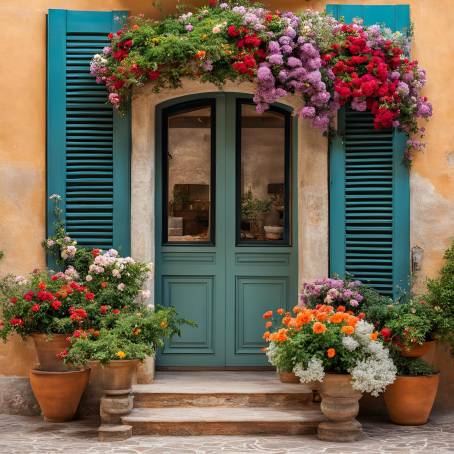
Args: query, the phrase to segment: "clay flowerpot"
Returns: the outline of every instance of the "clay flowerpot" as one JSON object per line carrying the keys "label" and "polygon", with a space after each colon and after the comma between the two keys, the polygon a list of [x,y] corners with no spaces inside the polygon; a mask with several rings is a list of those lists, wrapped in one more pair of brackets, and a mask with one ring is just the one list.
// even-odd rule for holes
{"label": "clay flowerpot", "polygon": [[279,372],[279,378],[282,383],[296,383],[300,384],[300,380],[298,376],[297,376],[292,372]]}
{"label": "clay flowerpot", "polygon": [[88,383],[90,371],[90,369],[68,371],[64,372],[53,372],[31,369],[29,375],[30,381],[33,392],[40,406],[45,421],[54,422],[63,422],[72,420],[75,415],[82,395]]}
{"label": "clay flowerpot", "polygon": [[362,425],[355,419],[359,411],[359,401],[363,394],[353,389],[351,382],[351,376],[346,374],[326,374],[320,388],[320,392],[322,400],[321,405],[321,411],[328,420],[319,424],[318,429],[318,438],[325,441],[349,442],[359,440],[362,436]]}
{"label": "clay flowerpot", "polygon": [[425,376],[400,376],[396,378],[395,382],[388,386],[384,394],[384,399],[391,421],[397,424],[404,425],[423,425],[428,421],[434,402],[437,392],[439,381],[439,374]]}
{"label": "clay flowerpot", "polygon": [[431,348],[435,343],[435,341],[428,341],[421,344],[423,345],[417,344],[413,344],[410,348],[402,346],[401,348],[400,355],[404,357],[418,358],[424,356]]}
{"label": "clay flowerpot", "polygon": [[139,362],[138,360],[113,360],[103,368],[103,383],[104,393],[112,395],[119,394],[123,394],[131,391],[133,377]]}
{"label": "clay flowerpot", "polygon": [[57,358],[57,354],[67,348],[68,344],[66,340],[67,335],[63,334],[54,334],[50,336],[46,334],[40,334],[36,333],[31,335],[34,342],[40,364],[39,369],[44,371],[57,372],[61,372],[70,370],[61,359]]}

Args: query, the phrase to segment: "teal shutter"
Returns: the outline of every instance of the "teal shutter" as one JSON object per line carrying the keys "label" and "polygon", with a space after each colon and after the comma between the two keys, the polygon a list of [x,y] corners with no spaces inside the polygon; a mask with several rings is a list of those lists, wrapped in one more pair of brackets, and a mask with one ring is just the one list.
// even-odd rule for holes
{"label": "teal shutter", "polygon": [[[410,231],[409,172],[403,161],[406,138],[405,134],[392,129],[375,131],[371,112],[357,112],[350,109],[341,109],[338,121],[338,136],[330,142],[330,274],[344,276],[349,274],[362,281],[371,285],[383,294],[396,297],[408,288],[410,265]],[[346,22],[351,22],[356,17],[362,17],[366,25],[377,23],[384,24],[395,30],[409,29],[409,5],[390,6],[338,5],[327,5],[327,11],[337,18],[344,17]]]}
{"label": "teal shutter", "polygon": [[[58,194],[65,198],[62,205],[67,232],[83,246],[105,249],[115,247],[125,255],[130,253],[130,117],[122,118],[107,103],[107,93],[104,85],[98,85],[88,71],[91,57],[109,43],[107,34],[120,28],[127,14],[123,12],[105,12],[49,10],[48,19],[47,138],[47,195]],[[48,200],[47,211],[47,229],[50,236],[53,232],[52,204]]]}

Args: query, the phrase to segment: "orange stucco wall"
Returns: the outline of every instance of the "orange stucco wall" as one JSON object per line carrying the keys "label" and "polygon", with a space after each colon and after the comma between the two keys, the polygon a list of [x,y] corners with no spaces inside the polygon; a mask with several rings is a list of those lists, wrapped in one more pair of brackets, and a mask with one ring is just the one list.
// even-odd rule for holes
{"label": "orange stucco wall", "polygon": [[[90,10],[125,10],[157,17],[161,14],[151,0],[1,0],[0,5],[1,26],[0,31],[0,78],[2,85],[0,100],[0,250],[5,251],[5,257],[0,263],[0,272],[26,273],[45,264],[43,251],[40,245],[45,233],[45,161],[46,63],[46,12],[51,8]],[[427,127],[427,149],[417,156],[412,171],[412,245],[423,247],[422,268],[415,277],[417,289],[423,287],[426,276],[436,276],[442,261],[442,254],[454,236],[454,134],[452,104],[454,89],[452,78],[454,71],[453,47],[454,37],[454,2],[450,0],[378,0],[373,2],[365,0],[337,0],[330,3],[369,4],[410,4],[412,20],[415,26],[413,55],[428,72],[428,82],[425,92],[434,105],[434,117]],[[5,346],[0,345],[0,375],[25,375],[35,356],[30,344],[24,344],[19,339]],[[323,10],[327,2],[322,0],[273,0],[266,3],[273,8],[297,10],[308,8]],[[177,0],[161,0],[164,12],[172,11]],[[185,1],[185,3],[206,3]]]}

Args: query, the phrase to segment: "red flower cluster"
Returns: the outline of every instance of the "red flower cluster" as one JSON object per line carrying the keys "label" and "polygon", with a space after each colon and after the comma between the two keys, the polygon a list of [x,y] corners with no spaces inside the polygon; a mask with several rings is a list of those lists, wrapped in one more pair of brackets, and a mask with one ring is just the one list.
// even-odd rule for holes
{"label": "red flower cluster", "polygon": [[228,36],[236,40],[236,46],[239,50],[238,54],[233,58],[236,60],[232,65],[233,69],[239,73],[253,77],[258,64],[266,59],[266,54],[265,50],[260,48],[262,41],[255,32],[251,32],[247,27],[240,27],[238,28],[233,25],[230,25],[227,30]]}
{"label": "red flower cluster", "polygon": [[400,97],[397,91],[398,80],[390,81],[388,77],[389,72],[403,65],[408,65],[410,70],[415,63],[410,63],[408,59],[401,57],[403,50],[393,46],[391,41],[385,42],[384,51],[369,48],[367,45],[365,32],[356,30],[352,25],[342,25],[342,32],[347,34],[345,41],[341,44],[334,44],[331,51],[322,56],[325,65],[332,60],[337,60],[332,69],[336,78],[334,82],[334,90],[338,95],[340,104],[343,105],[355,98],[357,102],[357,110],[370,110],[374,116],[374,125],[377,129],[393,127],[393,122],[398,118],[400,113],[398,105]]}

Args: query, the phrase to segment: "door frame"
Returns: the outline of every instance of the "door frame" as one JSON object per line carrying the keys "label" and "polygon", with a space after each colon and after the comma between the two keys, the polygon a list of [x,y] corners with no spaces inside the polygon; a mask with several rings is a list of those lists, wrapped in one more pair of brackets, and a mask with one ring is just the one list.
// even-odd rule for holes
{"label": "door frame", "polygon": [[[250,94],[238,92],[209,92],[173,98],[157,105],[155,125],[156,148],[154,176],[155,184],[155,220],[156,280],[154,296],[157,302],[159,293],[163,297],[165,290],[162,286],[161,272],[162,267],[159,261],[169,247],[176,252],[183,251],[188,247],[202,251],[209,251],[209,247],[215,248],[219,245],[224,246],[225,253],[218,256],[224,267],[224,278],[220,280],[218,287],[224,288],[225,299],[236,301],[235,289],[228,289],[227,279],[234,268],[230,261],[234,260],[235,253],[231,253],[225,246],[225,241],[233,241],[234,247],[241,248],[242,253],[256,254],[265,252],[268,256],[273,255],[277,257],[286,254],[289,258],[286,286],[287,297],[286,302],[288,310],[297,302],[298,286],[298,116],[292,116],[294,110],[291,106],[281,103],[274,103],[274,110],[284,114],[286,119],[286,167],[286,174],[289,179],[288,210],[290,221],[287,226],[288,243],[273,245],[273,251],[265,251],[269,246],[245,244],[241,245],[237,243],[238,202],[237,198],[239,181],[238,172],[239,145],[238,140],[240,122],[238,116],[242,100],[253,102]],[[226,232],[226,221],[220,232],[212,232],[212,243],[198,244],[193,242],[182,245],[168,244],[164,242],[166,225],[164,204],[167,197],[164,192],[166,160],[163,156],[163,150],[167,143],[164,126],[164,121],[172,111],[184,111],[186,104],[188,108],[211,104],[213,115],[212,122],[216,127],[212,131],[212,145],[212,195],[216,194],[214,189],[217,181],[224,183],[229,179],[234,179],[233,192],[227,196],[220,208],[225,211],[229,209],[235,217],[235,232]],[[236,364],[220,366],[215,366],[220,368],[239,367],[252,367],[263,366],[263,355],[249,353],[242,355],[235,352],[239,343],[236,316],[237,307],[229,311],[225,300],[223,312],[215,300],[214,308],[224,321],[224,327],[217,326],[216,335],[221,336],[224,343],[223,358],[224,365],[236,357]],[[213,199],[215,212],[212,218],[212,229],[219,228],[220,224],[219,220],[224,218],[225,213],[219,213],[217,200]],[[263,267],[263,276],[279,278],[272,266]],[[187,368],[208,366],[203,355],[198,355],[201,364],[186,364]],[[233,330],[232,345],[228,345],[228,330]],[[233,150],[233,163],[229,161],[226,150]],[[225,129],[217,127],[218,122],[225,123]],[[176,353],[183,366],[186,361]],[[211,339],[212,345],[220,345],[215,339]],[[224,112],[235,113],[224,118]],[[253,279],[259,277],[252,274],[249,278]],[[220,265],[213,263],[212,268]],[[230,135],[225,131],[233,131]]]}

